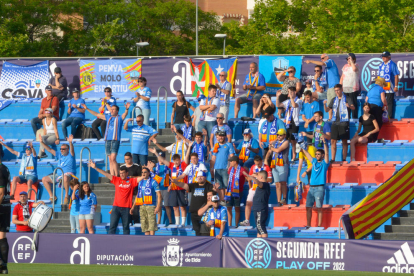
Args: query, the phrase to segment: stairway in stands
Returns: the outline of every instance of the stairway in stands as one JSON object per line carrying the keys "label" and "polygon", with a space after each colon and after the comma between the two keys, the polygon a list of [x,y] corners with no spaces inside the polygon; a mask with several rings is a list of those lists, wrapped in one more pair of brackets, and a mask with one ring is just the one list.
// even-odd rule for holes
{"label": "stairway in stands", "polygon": [[374,233],[374,239],[381,240],[414,240],[414,203],[410,203],[410,210],[400,210],[398,213],[399,217],[392,217],[392,225],[385,225],[385,233]]}

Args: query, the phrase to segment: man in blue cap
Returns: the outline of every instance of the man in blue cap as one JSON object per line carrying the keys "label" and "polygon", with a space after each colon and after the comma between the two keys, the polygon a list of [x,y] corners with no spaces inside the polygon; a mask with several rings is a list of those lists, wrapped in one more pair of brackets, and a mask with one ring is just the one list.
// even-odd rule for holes
{"label": "man in blue cap", "polygon": [[32,208],[36,207],[40,204],[44,204],[44,202],[43,201],[33,202],[28,202],[28,193],[24,191],[23,191],[19,193],[20,197],[20,198],[17,205],[14,207],[13,212],[12,219],[12,223],[16,225],[16,231],[19,232],[32,232],[33,230],[32,228],[28,226],[30,217],[32,213]]}
{"label": "man in blue cap", "polygon": [[[25,153],[20,152],[16,151],[4,144],[4,142],[0,141],[0,144],[4,146],[8,151],[17,156],[17,158],[21,158],[20,165],[19,176],[15,176],[12,181],[11,186],[11,190],[10,199],[13,200],[17,185],[17,183],[22,184],[27,183],[28,189],[27,191],[31,190],[33,184],[38,181],[37,168],[37,160],[38,160],[36,152],[33,146],[32,142],[28,142],[25,146]],[[29,197],[30,199],[30,194]]]}
{"label": "man in blue cap", "polygon": [[386,86],[384,88],[386,95],[387,103],[388,107],[388,114],[390,118],[393,118],[393,109],[395,92],[398,92],[399,75],[400,73],[396,64],[396,63],[391,60],[391,55],[389,51],[384,51],[381,55],[383,62],[379,67],[379,77],[384,78],[386,82]]}

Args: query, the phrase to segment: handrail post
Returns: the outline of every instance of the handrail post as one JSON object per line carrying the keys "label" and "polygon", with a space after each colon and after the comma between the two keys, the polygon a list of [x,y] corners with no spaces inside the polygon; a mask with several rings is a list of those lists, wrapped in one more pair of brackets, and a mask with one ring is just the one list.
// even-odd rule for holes
{"label": "handrail post", "polygon": [[[81,183],[82,181],[82,153],[84,149],[87,149],[89,153],[89,159],[87,160],[91,160],[91,152],[89,148],[87,147],[83,147],[80,152],[80,174],[79,179]],[[88,166],[88,183],[90,183],[90,166]]]}
{"label": "handrail post", "polygon": [[338,234],[338,239],[341,239],[341,223],[342,217],[339,218]]}
{"label": "handrail post", "polygon": [[[62,168],[58,167],[54,169],[52,177],[52,184],[53,188],[52,199],[52,203],[53,215],[55,212],[55,191],[56,175],[56,171],[59,170],[62,172],[62,181],[64,181],[64,172]],[[63,188],[62,191],[61,197],[63,197]],[[61,186],[64,188],[64,185]]]}
{"label": "handrail post", "polygon": [[135,122],[136,116],[135,117],[136,113],[135,111],[138,109],[139,109],[141,114],[142,114],[142,110],[141,108],[136,106],[136,107],[133,108],[132,113],[132,120],[133,118],[132,123],[132,125],[133,127]]}
{"label": "handrail post", "polygon": [[29,189],[28,190],[28,196],[31,197],[31,193],[34,192],[35,196],[35,202],[37,202],[37,194],[35,190],[31,188]]}
{"label": "handrail post", "polygon": [[165,125],[166,127],[167,119],[167,104],[168,90],[164,86],[160,86],[157,92],[157,131],[159,131],[159,116],[160,98],[160,90],[163,89],[165,90]]}

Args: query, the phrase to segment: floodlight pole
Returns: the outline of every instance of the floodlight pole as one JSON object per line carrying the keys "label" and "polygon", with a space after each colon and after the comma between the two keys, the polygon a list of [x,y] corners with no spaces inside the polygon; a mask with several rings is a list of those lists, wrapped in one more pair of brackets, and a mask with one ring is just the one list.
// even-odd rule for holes
{"label": "floodlight pole", "polygon": [[198,55],[198,0],[196,0],[196,55]]}

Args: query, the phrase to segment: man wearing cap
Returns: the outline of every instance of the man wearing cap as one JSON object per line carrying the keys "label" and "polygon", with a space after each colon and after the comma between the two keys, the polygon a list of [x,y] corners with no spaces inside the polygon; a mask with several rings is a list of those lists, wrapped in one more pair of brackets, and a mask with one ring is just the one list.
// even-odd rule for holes
{"label": "man wearing cap", "polygon": [[228,159],[230,164],[228,171],[229,179],[226,192],[224,197],[226,202],[227,209],[228,215],[228,225],[231,226],[232,224],[232,209],[234,205],[235,211],[235,225],[236,229],[239,225],[240,219],[240,205],[243,195],[243,189],[245,182],[245,178],[242,172],[247,172],[247,170],[239,164],[239,159],[237,156],[233,156]]}
{"label": "man wearing cap", "polygon": [[253,198],[253,204],[252,208],[254,213],[256,223],[257,233],[257,238],[264,238],[268,237],[266,226],[269,211],[268,208],[270,193],[270,184],[268,181],[268,173],[263,170],[257,173],[257,176],[249,175],[245,172],[244,174],[247,180],[252,181],[256,187],[256,191]]}
{"label": "man wearing cap", "polygon": [[[99,109],[99,113],[106,116],[107,115],[111,115],[111,107],[115,105],[117,105],[115,97],[112,96],[112,91],[111,87],[107,87],[104,89],[105,97],[102,99],[101,106]],[[97,117],[93,122],[92,125],[92,130],[96,136],[98,140],[102,139],[106,132],[106,127],[107,123],[106,118],[101,118]],[[100,126],[101,130],[100,132],[99,128]]]}
{"label": "man wearing cap", "polygon": [[208,219],[207,226],[211,228],[210,232],[210,236],[214,237],[214,236],[218,239],[222,239],[223,236],[226,237],[229,235],[229,228],[228,224],[227,211],[225,207],[221,206],[219,202],[220,200],[218,196],[214,195],[212,198],[213,206],[208,215]]}
{"label": "man wearing cap", "polygon": [[121,138],[122,128],[123,122],[128,114],[128,111],[130,107],[130,103],[129,102],[125,104],[125,112],[121,115],[119,115],[119,108],[116,104],[110,107],[111,111],[111,115],[103,115],[91,110],[84,104],[81,106],[88,111],[93,115],[98,117],[100,119],[105,119],[107,123],[104,139],[105,139],[105,155],[109,157],[111,175],[119,175],[119,170],[117,160],[116,160],[119,149]]}
{"label": "man wearing cap", "polygon": [[343,65],[342,71],[342,75],[339,83],[343,85],[343,91],[347,97],[351,99],[352,103],[355,107],[355,110],[348,109],[348,115],[351,119],[351,112],[353,120],[358,118],[357,101],[357,97],[359,93],[360,89],[359,84],[359,66],[356,62],[356,56],[352,53],[348,53],[347,58],[346,56],[347,64]]}
{"label": "man wearing cap", "polygon": [[266,82],[264,77],[258,70],[258,65],[256,62],[252,62],[249,67],[250,72],[246,76],[245,80],[243,84],[243,90],[247,91],[247,94],[237,97],[234,109],[235,113],[234,118],[238,118],[238,114],[240,109],[240,105],[246,103],[253,102],[253,118],[257,117],[256,116],[256,109],[259,105],[260,100],[263,94],[266,89]]}
{"label": "man wearing cap", "polygon": [[[9,247],[7,239],[6,234],[9,230],[11,218],[11,207],[10,198],[8,190],[8,187],[10,183],[10,173],[8,168],[2,163],[2,159],[4,155],[4,152],[1,152],[0,157],[0,274],[8,274],[8,270],[7,265],[8,261]],[[2,147],[0,144],[0,150]]]}
{"label": "man wearing cap", "polygon": [[72,92],[73,97],[70,101],[68,105],[68,109],[67,112],[69,116],[62,122],[62,130],[65,138],[66,140],[68,136],[67,131],[67,126],[71,125],[71,133],[74,137],[75,136],[77,128],[85,119],[85,109],[81,106],[86,103],[85,102],[84,100],[80,98],[80,92],[76,87]]}
{"label": "man wearing cap", "polygon": [[128,127],[128,122],[135,120],[132,118],[125,120],[124,125],[124,129],[129,132],[132,132],[132,139],[133,143],[131,144],[133,156],[133,162],[143,166],[147,164],[148,156],[148,146],[154,139],[158,134],[156,130],[151,127],[144,124],[144,116],[141,114],[136,117],[137,125],[133,125],[132,127]]}
{"label": "man wearing cap", "polygon": [[327,112],[333,110],[332,122],[331,131],[331,150],[332,160],[335,161],[336,151],[337,147],[336,146],[338,140],[342,140],[342,161],[346,161],[347,152],[348,146],[348,142],[347,142],[350,138],[349,123],[348,108],[354,110],[355,108],[351,101],[343,92],[341,84],[336,84],[335,89],[336,97],[332,99],[328,106],[326,106],[326,102],[324,102],[325,111]]}
{"label": "man wearing cap", "polygon": [[[176,225],[185,225],[187,212],[186,208],[188,204],[187,194],[184,189],[180,186],[176,184],[173,180],[181,176],[187,167],[186,163],[181,161],[181,157],[177,154],[173,154],[171,162],[167,161],[164,157],[156,153],[156,149],[150,147],[149,151],[156,155],[159,163],[168,167],[169,169],[170,175],[169,179],[171,180],[168,187],[169,197],[169,204],[173,207]],[[176,181],[180,182],[185,183],[187,182],[187,178],[185,177]],[[181,224],[180,221],[180,210],[181,212]]]}
{"label": "man wearing cap", "polygon": [[45,110],[50,107],[53,111],[53,115],[58,121],[59,119],[59,103],[58,98],[52,95],[52,88],[50,85],[46,86],[45,91],[47,96],[41,100],[41,107],[37,117],[33,118],[31,121],[32,128],[35,136],[36,136],[37,132],[41,127],[42,125],[42,120],[46,117]]}
{"label": "man wearing cap", "polygon": [[[73,144],[73,137],[71,134],[68,138],[68,144],[62,144],[60,148],[60,152],[57,152],[49,147],[49,146],[43,143],[43,141],[40,142],[43,147],[54,156],[58,162],[58,166],[63,170],[63,175],[58,176],[58,182],[61,177],[65,191],[65,196],[63,204],[66,205],[69,203],[69,195],[68,197],[69,189],[69,184],[72,179],[76,177],[76,163],[75,152]],[[52,182],[52,174],[49,175],[44,177],[43,176],[42,181],[43,185],[49,193],[51,201],[56,200],[56,195],[54,199],[52,191],[51,186],[56,184]],[[57,172],[60,173],[59,169]]]}
{"label": "man wearing cap", "polygon": [[63,76],[62,71],[60,67],[56,67],[54,70],[55,74],[55,76],[50,78],[49,84],[52,88],[52,95],[56,97],[57,97],[58,100],[60,104],[59,103],[60,113],[61,117],[63,117],[64,105],[64,100],[67,99],[68,95],[67,87],[68,85],[67,80],[65,76]]}
{"label": "man wearing cap", "polygon": [[247,128],[243,131],[243,141],[239,144],[237,148],[236,147],[234,143],[233,144],[233,148],[234,146],[235,153],[239,155],[239,164],[243,166],[247,171],[254,163],[254,158],[258,153],[259,155],[260,148],[259,144],[257,140],[253,138],[253,135],[251,129]]}
{"label": "man wearing cap", "polygon": [[[254,165],[250,167],[249,175],[254,177],[257,178],[258,176],[258,172],[263,171],[267,172],[267,177],[266,182],[271,184],[272,180],[272,171],[268,165],[264,164],[262,157],[260,155],[256,155],[254,158]],[[246,201],[245,215],[245,219],[244,221],[240,223],[240,225],[245,226],[250,226],[250,220],[251,210],[253,205],[253,201],[257,187],[257,184],[250,180],[248,180],[249,188],[249,192]]]}
{"label": "man wearing cap", "polygon": [[[280,128],[277,133],[277,140],[270,144],[268,153],[265,159],[265,164],[270,164],[266,162],[271,158],[270,167],[272,170],[273,180],[276,185],[277,201],[278,199],[279,206],[286,204],[287,194],[287,181],[289,170],[289,162],[288,158],[289,152],[289,143],[286,137],[286,130]],[[283,200],[281,199],[283,194]]]}
{"label": "man wearing cap", "polygon": [[[324,54],[321,55],[321,61],[305,60],[307,64],[311,63],[316,65],[325,66],[324,73],[326,77],[328,86],[327,93],[327,102],[329,103],[334,97],[335,99],[335,91],[334,86],[340,82],[340,78],[337,66],[335,62],[331,59],[330,59],[328,55],[324,53]],[[332,111],[330,111],[329,114],[329,120],[331,120],[332,116]]]}
{"label": "man wearing cap", "polygon": [[33,202],[28,202],[28,196],[27,192],[23,191],[18,195],[20,195],[20,199],[15,207],[14,206],[12,218],[12,223],[16,225],[16,232],[32,232],[33,230],[32,228],[28,226],[29,220],[32,213],[32,208],[36,208],[39,205],[44,203],[43,201]]}
{"label": "man wearing cap", "polygon": [[233,156],[235,152],[233,146],[229,143],[225,141],[226,133],[223,131],[218,131],[218,142],[214,146],[212,150],[211,168],[214,168],[214,179],[215,183],[219,185],[218,189],[219,189],[218,193],[222,202],[220,203],[224,206],[225,205],[224,198],[225,190],[227,187],[229,181],[229,177],[227,172],[228,164],[228,158]]}
{"label": "man wearing cap", "polygon": [[385,85],[384,89],[386,93],[387,106],[388,114],[390,118],[394,118],[394,113],[393,115],[394,107],[394,100],[395,92],[398,92],[399,76],[400,73],[396,64],[391,59],[391,55],[389,51],[384,51],[381,55],[383,62],[379,67],[379,77],[384,78],[386,82],[386,87]]}
{"label": "man wearing cap", "polygon": [[[204,165],[200,165],[194,173],[197,175],[196,182],[188,183],[179,182],[179,179],[172,179],[173,183],[187,191],[189,193],[191,193],[191,202],[189,208],[192,223],[194,231],[196,232],[196,236],[201,236],[200,231],[200,224],[202,217],[198,215],[198,210],[205,204],[207,204],[207,193],[214,189],[213,185],[207,181],[207,170]],[[192,166],[190,164],[187,168]]]}
{"label": "man wearing cap", "polygon": [[[12,181],[11,188],[10,199],[14,201],[14,196],[18,182],[20,184],[27,183],[28,191],[31,190],[33,184],[38,181],[37,168],[37,155],[32,143],[33,142],[28,142],[25,146],[25,153],[18,152],[9,147],[2,141],[0,141],[1,146],[2,145],[13,154],[17,156],[17,158],[21,158],[20,165],[19,176],[15,176]],[[30,194],[29,197],[30,199]]]}
{"label": "man wearing cap", "polygon": [[220,108],[219,112],[223,114],[224,118],[224,123],[228,123],[228,117],[230,106],[230,95],[232,88],[232,84],[228,81],[226,80],[227,76],[227,72],[222,70],[219,74],[219,83],[216,83],[217,91],[217,96],[220,100]]}
{"label": "man wearing cap", "polygon": [[264,114],[263,117],[267,120],[262,123],[259,134],[259,146],[263,149],[265,150],[265,155],[266,155],[269,145],[270,142],[276,141],[277,137],[277,133],[279,129],[285,129],[285,125],[282,120],[279,119],[274,116],[275,108],[270,107],[266,109]]}
{"label": "man wearing cap", "polygon": [[228,124],[224,122],[225,117],[223,113],[218,113],[216,118],[217,122],[217,126],[216,124],[212,129],[209,139],[210,144],[210,148],[212,148],[215,146],[213,145],[217,143],[217,132],[220,131],[225,131],[226,133],[226,137],[225,142],[231,142],[232,140],[232,131]]}

